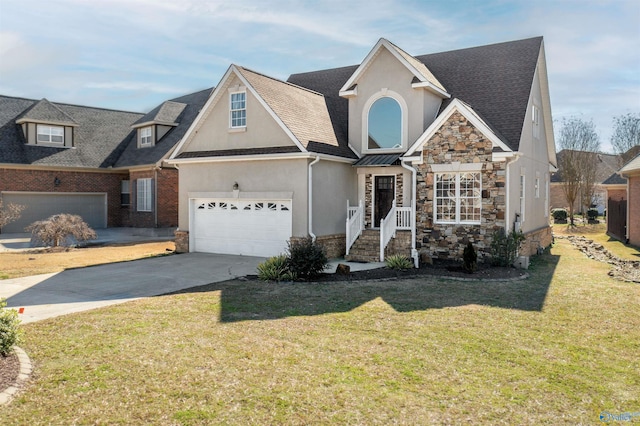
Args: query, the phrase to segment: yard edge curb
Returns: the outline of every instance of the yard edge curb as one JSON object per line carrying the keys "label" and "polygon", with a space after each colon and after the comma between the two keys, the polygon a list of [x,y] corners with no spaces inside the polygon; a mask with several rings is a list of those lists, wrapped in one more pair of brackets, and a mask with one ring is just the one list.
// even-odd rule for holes
{"label": "yard edge curb", "polygon": [[12,385],[0,392],[0,405],[9,404],[11,401],[22,388],[24,384],[28,379],[33,371],[33,367],[30,359],[25,351],[21,348],[17,346],[14,346],[14,350],[18,358],[20,366],[18,375],[13,385]]}

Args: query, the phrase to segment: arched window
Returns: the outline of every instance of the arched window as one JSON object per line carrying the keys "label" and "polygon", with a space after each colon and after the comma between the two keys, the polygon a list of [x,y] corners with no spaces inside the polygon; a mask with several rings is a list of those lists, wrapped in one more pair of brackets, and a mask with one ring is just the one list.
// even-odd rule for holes
{"label": "arched window", "polygon": [[390,97],[382,97],[374,102],[369,111],[368,120],[368,136],[367,149],[393,149],[402,147],[402,112],[401,107],[397,101]]}

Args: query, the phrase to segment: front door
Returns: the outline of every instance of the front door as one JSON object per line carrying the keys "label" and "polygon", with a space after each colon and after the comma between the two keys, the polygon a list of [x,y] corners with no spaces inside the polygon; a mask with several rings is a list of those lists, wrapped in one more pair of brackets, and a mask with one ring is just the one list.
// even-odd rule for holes
{"label": "front door", "polygon": [[375,176],[374,209],[374,226],[379,228],[381,219],[387,216],[391,208],[395,196],[394,185],[395,176]]}

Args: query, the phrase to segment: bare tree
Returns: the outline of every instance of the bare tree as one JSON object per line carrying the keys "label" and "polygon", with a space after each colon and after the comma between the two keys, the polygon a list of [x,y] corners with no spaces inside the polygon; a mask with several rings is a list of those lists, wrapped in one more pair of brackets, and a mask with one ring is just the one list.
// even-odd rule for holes
{"label": "bare tree", "polygon": [[25,206],[17,204],[9,203],[5,205],[2,199],[0,197],[0,229],[12,222],[20,218],[22,212],[25,208]]}
{"label": "bare tree", "polygon": [[81,216],[69,214],[58,214],[52,216],[45,220],[34,222],[25,229],[32,234],[32,241],[49,246],[54,247],[70,245],[73,243],[72,237],[77,241],[84,241],[97,238],[95,231],[85,222],[83,221]]}
{"label": "bare tree", "polygon": [[[623,156],[623,162],[626,162],[632,159],[625,156],[632,148],[640,144],[640,114],[627,113],[626,115],[617,116],[613,118],[613,133],[611,137],[611,141],[615,152]],[[631,157],[634,155],[627,155]]]}
{"label": "bare tree", "polygon": [[600,142],[593,121],[584,121],[579,118],[563,119],[560,133],[559,144],[564,151],[560,157],[558,163],[562,178],[562,189],[569,207],[570,224],[574,226],[574,204],[580,194],[580,206],[590,206],[595,192],[596,177],[595,173],[598,159],[596,154],[600,147]]}

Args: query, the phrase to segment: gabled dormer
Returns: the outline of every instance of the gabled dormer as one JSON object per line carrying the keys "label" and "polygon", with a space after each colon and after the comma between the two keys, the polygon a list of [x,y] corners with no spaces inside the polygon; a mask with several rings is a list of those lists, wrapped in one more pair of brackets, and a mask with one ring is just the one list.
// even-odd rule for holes
{"label": "gabled dormer", "polygon": [[384,153],[404,153],[433,121],[443,100],[450,97],[443,85],[424,64],[386,39],[380,39],[339,91],[340,96],[349,99],[349,142],[351,147],[361,155]]}
{"label": "gabled dormer", "polygon": [[73,138],[74,132],[74,128],[78,127],[78,123],[71,117],[54,104],[43,98],[16,120],[16,124],[21,125],[22,129],[27,145],[52,147],[63,148],[70,148],[74,146]]}
{"label": "gabled dormer", "polygon": [[170,101],[166,101],[158,107],[154,109],[133,124],[132,128],[137,129],[137,148],[146,148],[155,146],[170,130],[179,124],[178,120],[187,105],[183,103]]}

